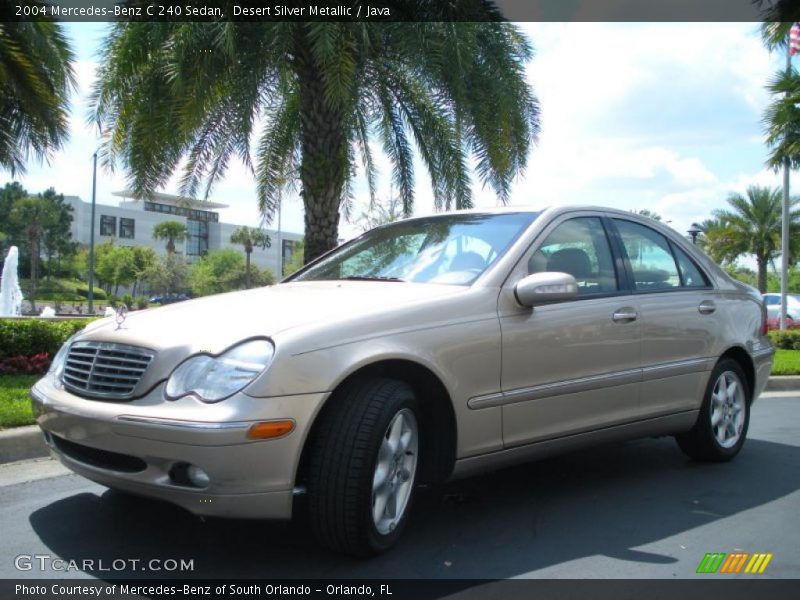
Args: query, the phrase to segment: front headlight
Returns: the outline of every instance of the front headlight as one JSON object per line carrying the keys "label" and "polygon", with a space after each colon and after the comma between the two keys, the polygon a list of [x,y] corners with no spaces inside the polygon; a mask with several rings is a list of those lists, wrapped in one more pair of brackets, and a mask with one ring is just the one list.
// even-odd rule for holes
{"label": "front headlight", "polygon": [[244,388],[269,366],[274,354],[274,345],[266,340],[252,340],[233,347],[217,357],[206,354],[194,355],[183,362],[171,373],[166,386],[166,396],[171,399],[176,399],[188,394],[194,394],[204,402],[216,402],[228,397]]}
{"label": "front headlight", "polygon": [[69,348],[73,340],[79,334],[75,333],[66,340],[54,357],[49,368],[48,373],[52,378],[53,382],[56,387],[62,387],[62,376]]}

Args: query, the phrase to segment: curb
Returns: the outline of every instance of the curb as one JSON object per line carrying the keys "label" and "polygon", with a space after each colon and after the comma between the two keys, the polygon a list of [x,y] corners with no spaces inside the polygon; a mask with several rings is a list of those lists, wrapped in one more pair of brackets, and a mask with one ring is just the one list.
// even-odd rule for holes
{"label": "curb", "polygon": [[770,376],[765,391],[791,391],[800,390],[800,376]]}
{"label": "curb", "polygon": [[[34,425],[4,430],[0,430],[0,464],[49,456],[49,450],[45,443],[39,427]],[[774,376],[769,378],[765,391],[800,391],[800,376]]]}
{"label": "curb", "polygon": [[49,456],[49,451],[38,426],[33,425],[4,430],[0,431],[0,463],[4,463]]}

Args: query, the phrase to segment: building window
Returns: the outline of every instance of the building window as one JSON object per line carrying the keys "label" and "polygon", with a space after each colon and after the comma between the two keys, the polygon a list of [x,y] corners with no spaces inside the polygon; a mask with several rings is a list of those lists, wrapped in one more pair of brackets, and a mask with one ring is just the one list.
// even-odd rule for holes
{"label": "building window", "polygon": [[132,239],[135,237],[135,220],[130,218],[120,218],[119,238]]}
{"label": "building window", "polygon": [[189,237],[186,243],[186,254],[190,256],[202,256],[206,254],[208,250],[208,223],[205,221],[187,220],[187,226]]}
{"label": "building window", "polygon": [[101,215],[100,222],[100,235],[103,236],[114,237],[116,234],[116,217],[112,216],[105,215]]}
{"label": "building window", "polygon": [[199,221],[218,222],[219,218],[218,213],[183,207],[152,202],[145,202],[144,207],[146,211],[163,213],[187,217],[189,219]]}

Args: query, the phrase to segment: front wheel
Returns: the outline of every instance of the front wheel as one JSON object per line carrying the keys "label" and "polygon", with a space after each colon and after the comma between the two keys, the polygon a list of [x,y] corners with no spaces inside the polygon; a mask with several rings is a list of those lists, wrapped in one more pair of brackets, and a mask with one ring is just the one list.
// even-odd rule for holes
{"label": "front wheel", "polygon": [[682,451],[695,460],[723,462],[732,459],[739,452],[745,441],[749,423],[750,407],[750,393],[745,374],[739,364],[731,359],[722,359],[712,372],[705,394],[697,422],[690,431],[676,436],[676,440]]}
{"label": "front wheel", "polygon": [[407,384],[396,380],[376,378],[351,383],[331,400],[333,404],[323,412],[313,444],[308,482],[308,502],[310,523],[315,534],[322,543],[334,550],[360,556],[376,554],[386,550],[395,543],[405,525],[413,497],[419,459],[419,432],[417,403],[412,390]]}

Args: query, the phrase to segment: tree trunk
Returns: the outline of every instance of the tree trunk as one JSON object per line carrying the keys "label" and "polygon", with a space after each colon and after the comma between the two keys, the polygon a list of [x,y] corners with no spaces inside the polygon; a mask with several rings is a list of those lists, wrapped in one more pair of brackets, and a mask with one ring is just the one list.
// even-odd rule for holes
{"label": "tree trunk", "polygon": [[305,37],[303,25],[298,25],[296,30],[295,57],[295,68],[298,76],[300,89],[300,133],[302,157],[300,175],[302,187],[301,194],[305,210],[305,245],[304,264],[309,262],[337,245],[340,204],[348,173],[346,140],[343,131],[343,113],[341,107],[332,106],[325,101],[323,81],[318,67],[311,57]]}
{"label": "tree trunk", "polygon": [[246,249],[246,266],[245,281],[246,289],[250,289],[251,285],[251,257],[252,247],[248,252]]}
{"label": "tree trunk", "polygon": [[175,245],[173,240],[169,239],[167,244],[166,249],[169,254],[171,254],[175,252]]}
{"label": "tree trunk", "polygon": [[758,288],[761,293],[766,293],[767,287],[767,260],[757,257],[757,282]]}

